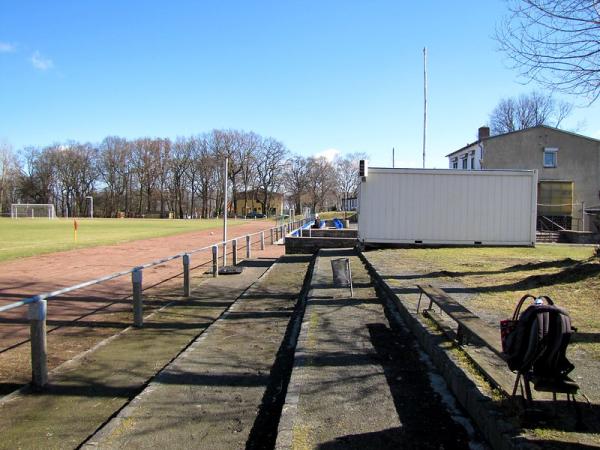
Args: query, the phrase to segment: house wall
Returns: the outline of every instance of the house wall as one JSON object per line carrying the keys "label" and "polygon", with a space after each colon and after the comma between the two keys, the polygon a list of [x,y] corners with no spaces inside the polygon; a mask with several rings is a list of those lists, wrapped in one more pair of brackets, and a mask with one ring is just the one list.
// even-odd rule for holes
{"label": "house wall", "polygon": [[[239,216],[244,216],[250,212],[265,213],[262,209],[262,204],[251,195],[250,193],[246,204],[243,195],[239,195],[236,199],[236,209],[235,214]],[[271,197],[270,202],[270,207],[275,209],[274,215],[278,215],[282,214],[283,206],[283,198],[281,194],[278,194]]]}
{"label": "house wall", "polygon": [[[487,169],[537,169],[539,182],[550,180],[573,181],[573,199],[574,205],[572,217],[577,220],[577,228],[581,230],[581,201],[588,207],[600,204],[600,143],[595,141],[567,133],[547,128],[534,128],[484,141],[483,161],[482,168]],[[544,148],[558,148],[557,157],[557,167],[553,168],[544,167],[543,160]],[[586,230],[596,231],[596,227],[587,215],[586,220]]]}
{"label": "house wall", "polygon": [[[449,169],[470,170],[481,170],[481,160],[482,150],[481,152],[482,147],[478,142],[449,157]],[[465,168],[463,167],[462,162],[465,157],[467,160],[467,167]],[[457,167],[454,167],[454,162],[457,161]]]}

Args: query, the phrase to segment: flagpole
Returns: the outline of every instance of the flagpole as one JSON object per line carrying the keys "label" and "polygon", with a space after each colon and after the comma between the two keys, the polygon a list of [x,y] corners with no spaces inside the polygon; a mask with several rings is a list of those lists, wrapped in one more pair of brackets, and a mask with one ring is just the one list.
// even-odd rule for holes
{"label": "flagpole", "polygon": [[424,73],[424,108],[423,131],[423,168],[425,168],[426,154],[426,140],[427,118],[427,49],[425,46],[423,49]]}

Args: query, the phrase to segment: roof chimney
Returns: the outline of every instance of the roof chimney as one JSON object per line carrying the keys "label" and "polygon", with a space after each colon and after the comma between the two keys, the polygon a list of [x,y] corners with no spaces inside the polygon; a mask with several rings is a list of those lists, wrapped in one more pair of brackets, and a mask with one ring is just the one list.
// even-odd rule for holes
{"label": "roof chimney", "polygon": [[486,126],[483,126],[478,129],[478,140],[482,140],[490,137],[490,128]]}

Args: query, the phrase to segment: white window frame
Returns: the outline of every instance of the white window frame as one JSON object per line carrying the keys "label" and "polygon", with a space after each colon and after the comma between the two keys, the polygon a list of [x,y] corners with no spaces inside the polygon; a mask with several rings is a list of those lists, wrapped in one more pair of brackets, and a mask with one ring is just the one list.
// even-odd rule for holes
{"label": "white window frame", "polygon": [[[544,147],[543,156],[543,167],[546,168],[555,168],[558,166],[558,162],[557,158],[558,148],[554,148],[549,147],[545,148]],[[549,154],[553,155],[553,164],[551,165],[546,164],[546,155]]]}

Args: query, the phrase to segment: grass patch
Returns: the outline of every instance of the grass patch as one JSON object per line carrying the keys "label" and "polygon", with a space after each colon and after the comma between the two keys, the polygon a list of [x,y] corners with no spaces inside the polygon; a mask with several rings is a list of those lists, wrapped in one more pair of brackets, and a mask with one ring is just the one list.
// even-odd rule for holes
{"label": "grass patch", "polygon": [[[167,236],[222,227],[222,219],[178,220],[154,219],[77,219],[78,227],[77,242],[74,238],[74,228],[72,219],[18,219],[0,218],[0,262],[7,261],[18,258],[88,247],[113,244],[148,238]],[[229,219],[227,224],[233,227],[249,222],[242,220],[235,220]],[[265,226],[270,222],[265,221]]]}
{"label": "grass patch", "polygon": [[414,287],[418,283],[446,284],[450,283],[463,285],[474,296],[468,300],[468,307],[478,314],[498,319],[510,316],[518,300],[523,294],[548,295],[560,306],[568,310],[575,326],[580,330],[574,336],[574,348],[583,350],[594,359],[600,361],[600,316],[597,312],[600,307],[600,259],[594,256],[594,248],[589,246],[538,245],[534,248],[454,248],[428,249],[391,249],[369,252],[368,258],[380,267],[385,267],[386,273],[419,273],[402,280],[394,280],[394,284]]}

